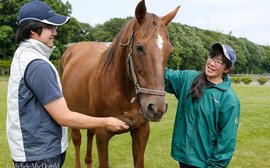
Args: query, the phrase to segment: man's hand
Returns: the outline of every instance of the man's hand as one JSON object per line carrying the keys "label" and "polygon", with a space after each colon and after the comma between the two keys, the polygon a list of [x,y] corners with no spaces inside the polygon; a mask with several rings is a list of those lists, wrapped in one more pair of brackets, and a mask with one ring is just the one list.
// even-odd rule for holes
{"label": "man's hand", "polygon": [[126,123],[116,118],[112,117],[108,117],[107,120],[105,127],[107,130],[115,132],[117,131],[126,130],[130,128],[128,127],[130,126],[126,125]]}

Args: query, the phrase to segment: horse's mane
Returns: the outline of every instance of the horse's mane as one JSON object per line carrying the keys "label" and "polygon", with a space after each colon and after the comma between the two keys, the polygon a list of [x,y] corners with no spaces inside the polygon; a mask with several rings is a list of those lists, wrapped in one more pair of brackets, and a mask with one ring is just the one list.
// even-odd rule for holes
{"label": "horse's mane", "polygon": [[[127,43],[129,36],[130,38],[131,33],[133,30],[134,25],[136,21],[136,18],[133,18],[125,23],[120,31],[114,39],[110,46],[109,47],[102,55],[99,63],[98,68],[100,71],[100,73],[103,73],[110,69],[115,63],[115,61],[116,51],[119,46],[127,49],[127,47],[125,46],[120,46],[120,43],[124,44]],[[136,32],[136,36],[144,38],[144,37],[148,37],[148,38],[156,36],[159,28],[161,24],[161,19],[160,21],[159,17],[154,14],[147,13],[145,17],[144,23],[142,25],[141,30],[145,30]]]}
{"label": "horse's mane", "polygon": [[109,69],[109,67],[113,65],[115,60],[115,55],[117,47],[120,45],[121,41],[120,42],[122,35],[123,37],[124,30],[125,32],[125,27],[127,27],[127,25],[131,24],[131,23],[133,19],[125,23],[120,31],[113,40],[111,44],[107,50],[103,53],[101,57],[98,66],[98,70],[99,68],[100,73],[105,72]]}

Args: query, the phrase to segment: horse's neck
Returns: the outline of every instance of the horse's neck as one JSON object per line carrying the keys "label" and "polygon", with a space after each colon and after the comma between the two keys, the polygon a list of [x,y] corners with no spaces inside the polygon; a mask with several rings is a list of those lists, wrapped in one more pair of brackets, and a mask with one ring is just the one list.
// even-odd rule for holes
{"label": "horse's neck", "polygon": [[110,91],[114,90],[114,92],[117,92],[120,97],[131,97],[131,95],[134,95],[135,89],[134,85],[128,76],[127,63],[127,54],[128,46],[120,46],[119,41],[121,40],[114,42],[112,47],[108,48],[108,51],[104,52],[98,64],[97,68],[99,72],[100,73],[96,74],[100,80],[98,81],[104,82],[106,81],[110,83],[110,87],[106,88],[109,92]]}
{"label": "horse's neck", "polygon": [[129,45],[120,45],[123,44],[128,43],[133,27],[134,21],[130,21],[121,31],[115,39],[111,45],[106,52],[104,52],[101,59],[98,64],[99,64],[98,68],[101,73],[99,73],[100,77],[109,80],[120,95],[126,96],[128,97],[135,92],[135,88],[134,85],[128,76],[127,63],[127,56],[129,48]]}
{"label": "horse's neck", "polygon": [[125,95],[126,93],[124,92],[129,92],[130,93],[133,89],[134,91],[134,86],[128,75],[127,57],[127,52],[128,48],[125,46],[123,46],[115,53],[118,54],[118,55],[116,59],[117,60],[115,65],[116,73],[116,77],[117,79],[120,83],[120,88],[123,92]]}

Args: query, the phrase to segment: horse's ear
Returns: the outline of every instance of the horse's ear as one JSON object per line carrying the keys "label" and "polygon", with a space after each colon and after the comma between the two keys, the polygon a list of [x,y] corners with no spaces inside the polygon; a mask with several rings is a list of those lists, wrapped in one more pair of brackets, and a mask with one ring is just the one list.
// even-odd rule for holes
{"label": "horse's ear", "polygon": [[162,17],[162,19],[163,23],[167,26],[176,15],[180,7],[179,5],[178,7],[176,7],[173,11],[166,15]]}
{"label": "horse's ear", "polygon": [[144,19],[146,14],[146,10],[145,1],[143,0],[141,0],[138,4],[135,11],[135,15],[137,20],[140,24],[142,23]]}

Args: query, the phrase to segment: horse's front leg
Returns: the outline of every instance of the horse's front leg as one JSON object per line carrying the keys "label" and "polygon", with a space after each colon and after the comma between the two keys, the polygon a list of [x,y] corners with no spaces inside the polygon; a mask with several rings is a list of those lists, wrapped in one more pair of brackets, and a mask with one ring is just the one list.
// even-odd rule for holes
{"label": "horse's front leg", "polygon": [[137,168],[143,168],[144,166],[144,154],[146,146],[150,132],[150,127],[149,122],[145,121],[139,128],[131,131],[132,141],[133,158],[134,162],[134,167]]}
{"label": "horse's front leg", "polygon": [[92,149],[93,139],[95,132],[95,130],[93,129],[88,129],[87,132],[87,147],[85,159],[85,163],[87,166],[87,168],[92,168]]}
{"label": "horse's front leg", "polygon": [[81,168],[80,158],[80,154],[81,138],[81,134],[79,129],[72,129],[71,132],[72,140],[74,145],[75,151],[75,167],[77,168]]}
{"label": "horse's front leg", "polygon": [[96,139],[97,147],[99,162],[99,168],[109,168],[108,150],[108,147],[109,141],[112,136],[107,130],[102,128],[97,128],[95,134],[96,132]]}

